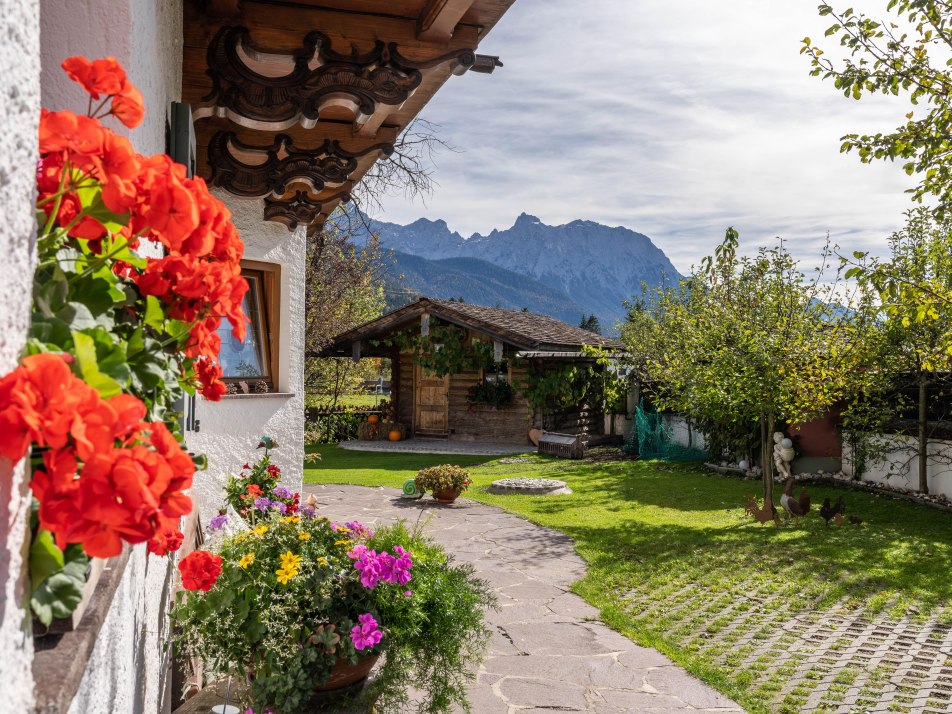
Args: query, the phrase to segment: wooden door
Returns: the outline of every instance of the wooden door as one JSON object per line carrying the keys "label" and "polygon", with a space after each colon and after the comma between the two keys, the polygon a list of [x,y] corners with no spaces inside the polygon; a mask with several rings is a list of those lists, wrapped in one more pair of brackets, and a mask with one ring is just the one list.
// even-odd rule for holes
{"label": "wooden door", "polygon": [[438,377],[430,373],[425,372],[419,365],[414,365],[414,432],[424,436],[446,436],[448,432],[448,403],[449,375]]}

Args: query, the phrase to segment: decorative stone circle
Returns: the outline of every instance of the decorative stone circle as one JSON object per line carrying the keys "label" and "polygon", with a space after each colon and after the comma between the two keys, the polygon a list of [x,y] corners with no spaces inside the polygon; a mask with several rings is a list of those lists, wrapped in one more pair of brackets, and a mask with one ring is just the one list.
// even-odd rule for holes
{"label": "decorative stone circle", "polygon": [[507,478],[494,481],[487,491],[494,494],[548,495],[568,494],[572,493],[566,482],[552,479],[532,478]]}

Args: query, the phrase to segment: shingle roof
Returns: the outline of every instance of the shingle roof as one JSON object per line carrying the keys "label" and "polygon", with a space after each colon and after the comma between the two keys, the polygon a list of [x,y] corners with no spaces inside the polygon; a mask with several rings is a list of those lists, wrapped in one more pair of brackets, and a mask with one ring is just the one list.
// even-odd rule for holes
{"label": "shingle roof", "polygon": [[527,312],[426,298],[421,298],[416,301],[339,335],[329,347],[322,351],[323,355],[348,354],[350,347],[355,341],[372,339],[392,331],[425,313],[450,322],[463,325],[488,334],[522,349],[541,350],[577,350],[583,345],[596,345],[612,349],[623,349],[622,344],[618,341],[546,316]]}
{"label": "shingle roof", "polygon": [[577,327],[548,316],[496,307],[490,307],[466,303],[449,302],[431,299],[431,302],[444,308],[498,327],[502,327],[534,343],[534,346],[579,346],[583,344],[621,347],[619,342],[590,331]]}

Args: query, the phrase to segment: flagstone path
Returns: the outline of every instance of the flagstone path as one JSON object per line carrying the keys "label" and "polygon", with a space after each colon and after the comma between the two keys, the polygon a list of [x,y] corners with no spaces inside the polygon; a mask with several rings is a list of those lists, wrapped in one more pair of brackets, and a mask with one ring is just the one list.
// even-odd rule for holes
{"label": "flagstone path", "polygon": [[487,619],[493,632],[489,653],[469,694],[474,714],[550,714],[554,712],[591,712],[595,714],[630,714],[743,713],[743,709],[683,670],[657,651],[639,646],[600,622],[597,610],[569,591],[570,584],[584,576],[586,563],[575,553],[571,538],[499,510],[464,498],[449,506],[439,506],[428,497],[418,501],[401,498],[399,490],[335,485],[304,485],[304,496],[313,492],[321,503],[320,512],[333,519],[358,520],[368,525],[402,519],[429,519],[425,531],[459,560],[474,564],[479,576],[491,584],[499,600],[499,611],[489,611]]}

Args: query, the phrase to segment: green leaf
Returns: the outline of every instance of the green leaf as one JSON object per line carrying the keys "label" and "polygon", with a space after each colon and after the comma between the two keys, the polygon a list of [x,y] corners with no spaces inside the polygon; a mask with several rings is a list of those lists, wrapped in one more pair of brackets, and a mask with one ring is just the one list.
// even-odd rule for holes
{"label": "green leaf", "polygon": [[82,600],[82,591],[86,581],[75,578],[74,574],[64,571],[55,574],[46,579],[41,586],[34,591],[31,596],[31,608],[39,620],[45,625],[49,625],[53,618],[64,618],[69,616],[76,608]]}
{"label": "green leaf", "polygon": [[165,324],[165,314],[161,303],[157,297],[151,295],[146,297],[146,308],[143,323],[161,332]]}
{"label": "green leaf", "polygon": [[71,301],[58,313],[57,317],[69,326],[72,331],[80,330],[93,329],[100,324],[87,306],[80,302],[73,302]]}
{"label": "green leaf", "polygon": [[[64,552],[57,548],[49,533],[41,530],[33,544],[30,558],[32,587],[31,600],[31,607],[34,613],[43,624],[49,625],[53,618],[67,618],[75,609],[82,599],[82,592],[85,585],[89,558],[78,544],[69,544]],[[41,578],[41,574],[50,568],[52,561],[60,562],[61,567]],[[39,551],[34,559],[34,550]]]}
{"label": "green leaf", "polygon": [[41,528],[37,533],[31,546],[29,559],[31,583],[34,590],[52,574],[62,569],[65,563],[63,552],[56,546],[52,534]]}
{"label": "green leaf", "polygon": [[[100,367],[99,359],[97,355],[97,341],[91,336],[83,332],[73,331],[73,337],[75,353],[80,372],[84,380],[98,391],[104,399],[121,393],[122,387],[118,381],[104,372]],[[109,365],[114,371],[118,371],[116,362],[112,361]],[[128,368],[123,359],[122,363],[128,374]]]}

